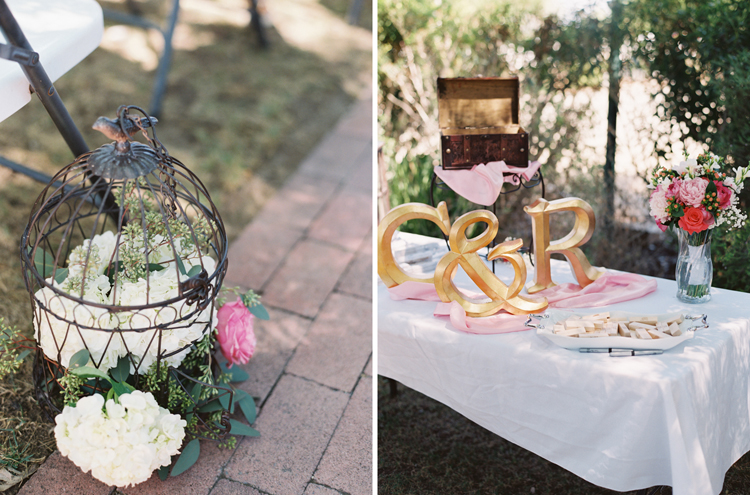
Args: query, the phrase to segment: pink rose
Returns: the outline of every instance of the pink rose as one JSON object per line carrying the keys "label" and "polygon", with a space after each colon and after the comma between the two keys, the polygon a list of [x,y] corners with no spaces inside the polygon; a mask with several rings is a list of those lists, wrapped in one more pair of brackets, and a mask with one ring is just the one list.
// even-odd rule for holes
{"label": "pink rose", "polygon": [[704,178],[695,178],[695,179],[683,181],[679,188],[678,199],[683,203],[697,208],[701,206],[701,203],[705,197],[706,189],[708,184],[708,180]]}
{"label": "pink rose", "polygon": [[719,202],[719,208],[723,210],[730,206],[732,197],[732,190],[719,181],[714,181],[717,189],[717,198]]}
{"label": "pink rose", "polygon": [[235,363],[243,364],[247,363],[254,353],[256,344],[256,339],[253,328],[253,316],[238,296],[235,302],[225,304],[217,311],[217,320],[218,340],[222,353],[228,362],[228,369]]}
{"label": "pink rose", "polygon": [[714,222],[713,216],[702,207],[700,208],[694,208],[686,207],[684,210],[684,215],[679,219],[678,224],[679,227],[689,233],[701,232],[709,228]]}
{"label": "pink rose", "polygon": [[664,232],[667,230],[667,226],[663,224],[659,221],[657,219],[656,223],[657,227],[663,232]]}
{"label": "pink rose", "polygon": [[650,207],[650,214],[656,219],[657,223],[662,223],[668,219],[670,215],[666,212],[668,204],[666,195],[666,191],[660,184],[651,194],[649,203]]}

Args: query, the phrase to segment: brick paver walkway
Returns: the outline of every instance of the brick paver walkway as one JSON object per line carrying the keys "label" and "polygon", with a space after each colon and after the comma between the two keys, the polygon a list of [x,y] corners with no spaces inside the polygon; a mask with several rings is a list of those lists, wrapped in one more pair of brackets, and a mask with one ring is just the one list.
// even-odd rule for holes
{"label": "brick paver walkway", "polygon": [[202,442],[200,461],[180,476],[161,482],[155,474],[146,483],[117,491],[91,478],[56,451],[22,489],[21,495],[46,495],[62,493],[102,495],[125,494],[233,495],[238,494],[303,495],[372,494],[372,169],[371,99],[362,99],[356,103],[230,247],[227,284],[258,290],[271,315],[271,321],[256,322],[257,352],[246,368],[251,378],[240,386],[255,398],[260,410],[254,427],[262,433],[260,438],[240,438],[235,450],[219,449],[213,442]]}

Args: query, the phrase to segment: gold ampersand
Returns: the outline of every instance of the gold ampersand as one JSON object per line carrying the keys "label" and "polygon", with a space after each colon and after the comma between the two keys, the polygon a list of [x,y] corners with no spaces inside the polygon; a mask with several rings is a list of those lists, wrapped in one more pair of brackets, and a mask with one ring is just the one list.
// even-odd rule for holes
{"label": "gold ampersand", "polygon": [[[547,305],[546,299],[532,301],[519,295],[526,280],[526,264],[517,252],[524,242],[519,239],[503,243],[494,247],[488,255],[488,260],[500,258],[508,260],[514,267],[515,276],[510,288],[501,281],[487,266],[476,252],[494,239],[498,229],[498,220],[490,211],[479,210],[462,215],[452,226],[449,236],[451,251],[444,256],[437,265],[434,277],[434,283],[440,299],[445,302],[456,301],[463,307],[467,315],[478,317],[492,315],[504,309],[513,314],[526,314],[545,309]],[[492,300],[488,302],[476,302],[466,299],[453,282],[458,265],[462,267],[479,289]],[[482,234],[470,239],[466,237],[466,228],[478,222],[486,223],[488,227]]]}

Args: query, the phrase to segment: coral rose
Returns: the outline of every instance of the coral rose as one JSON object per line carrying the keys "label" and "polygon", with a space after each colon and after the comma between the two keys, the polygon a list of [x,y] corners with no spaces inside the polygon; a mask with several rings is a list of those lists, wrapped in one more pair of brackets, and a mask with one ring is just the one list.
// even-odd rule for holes
{"label": "coral rose", "polygon": [[684,210],[684,215],[679,219],[678,224],[679,227],[689,233],[701,232],[709,228],[714,223],[714,219],[712,215],[706,211],[703,207],[699,208],[694,208],[686,207]]}
{"label": "coral rose", "polygon": [[700,207],[705,195],[707,186],[709,182],[707,179],[701,178],[695,178],[695,179],[683,181],[679,188],[678,199],[686,205],[692,206],[696,208]]}
{"label": "coral rose", "polygon": [[719,202],[719,208],[722,210],[727,208],[731,204],[732,194],[732,190],[724,185],[719,181],[714,181],[717,189],[717,198]]}
{"label": "coral rose", "polygon": [[256,339],[253,328],[253,316],[238,296],[235,302],[225,304],[217,311],[217,321],[218,341],[223,355],[227,359],[229,368],[236,363],[243,364],[247,363],[255,351]]}

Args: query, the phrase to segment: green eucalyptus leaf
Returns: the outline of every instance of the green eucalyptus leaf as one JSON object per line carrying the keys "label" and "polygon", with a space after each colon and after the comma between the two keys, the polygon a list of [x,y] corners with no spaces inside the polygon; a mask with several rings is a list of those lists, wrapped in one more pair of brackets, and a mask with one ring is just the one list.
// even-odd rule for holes
{"label": "green eucalyptus leaf", "polygon": [[84,366],[70,370],[70,372],[82,378],[98,378],[106,381],[110,384],[112,381],[108,375],[104,372],[96,368],[87,366]]}
{"label": "green eucalyptus leaf", "polygon": [[61,284],[67,277],[68,273],[68,269],[66,268],[59,268],[55,271],[54,280],[59,284]]}
{"label": "green eucalyptus leaf", "polygon": [[200,446],[199,439],[196,438],[190,441],[183,449],[181,454],[175,463],[172,469],[170,476],[178,476],[195,464],[199,457],[200,453]]}
{"label": "green eucalyptus leaf", "polygon": [[202,267],[199,265],[198,265],[191,267],[191,268],[187,273],[187,277],[192,277],[197,275],[202,272]]}
{"label": "green eucalyptus leaf", "polygon": [[23,351],[16,357],[16,361],[21,361],[27,357],[31,352],[31,350],[27,349]]}
{"label": "green eucalyptus leaf", "polygon": [[123,356],[118,359],[118,365],[110,371],[112,378],[118,382],[123,383],[127,380],[130,374],[130,361],[127,356]]}
{"label": "green eucalyptus leaf", "polygon": [[247,395],[247,396],[240,399],[238,403],[245,417],[249,424],[254,424],[257,414],[256,406],[254,400],[251,396]]}
{"label": "green eucalyptus leaf", "polygon": [[114,393],[118,396],[124,395],[129,393],[133,390],[133,386],[128,386],[128,384],[122,383],[115,381],[111,382],[112,386],[112,390],[114,390]]}
{"label": "green eucalyptus leaf", "polygon": [[232,394],[228,393],[224,393],[224,394],[219,396],[219,401],[223,407],[223,408],[227,410],[231,413],[233,413],[234,406],[234,402],[232,399]]}
{"label": "green eucalyptus leaf", "polygon": [[88,350],[84,348],[74,354],[71,358],[69,362],[68,368],[70,369],[79,368],[85,366],[88,362],[90,358],[90,355]]}
{"label": "green eucalyptus leaf", "polygon": [[179,256],[178,255],[175,259],[180,272],[182,275],[186,275],[186,270],[183,262]]}
{"label": "green eucalyptus leaf", "polygon": [[158,475],[160,479],[160,480],[164,481],[168,478],[170,469],[170,464],[163,466],[158,469]]}
{"label": "green eucalyptus leaf", "polygon": [[201,393],[203,388],[201,383],[196,383],[193,388],[191,392],[191,395],[196,405],[200,400]]}
{"label": "green eucalyptus leaf", "polygon": [[148,271],[161,271],[165,269],[166,267],[159,264],[151,263],[149,263],[148,266]]}
{"label": "green eucalyptus leaf", "polygon": [[200,407],[199,407],[198,411],[203,413],[208,412],[212,412],[219,411],[225,409],[223,405],[217,400],[213,400],[207,403]]}
{"label": "green eucalyptus leaf", "polygon": [[249,311],[256,317],[262,320],[269,320],[270,318],[269,314],[265,307],[261,303],[257,303],[259,304],[249,307],[248,306]]}
{"label": "green eucalyptus leaf", "polygon": [[231,418],[230,423],[231,428],[230,430],[230,434],[235,435],[239,435],[255,437],[260,436],[259,432],[251,427]]}
{"label": "green eucalyptus leaf", "polygon": [[55,261],[53,256],[40,247],[35,251],[34,260],[34,264],[37,271],[43,278],[46,278],[52,274],[55,268]]}
{"label": "green eucalyptus leaf", "polygon": [[230,382],[235,383],[244,381],[250,378],[249,377],[248,373],[238,365],[233,365],[231,369],[228,366],[227,362],[223,359],[218,361],[220,366],[223,372],[231,376]]}

